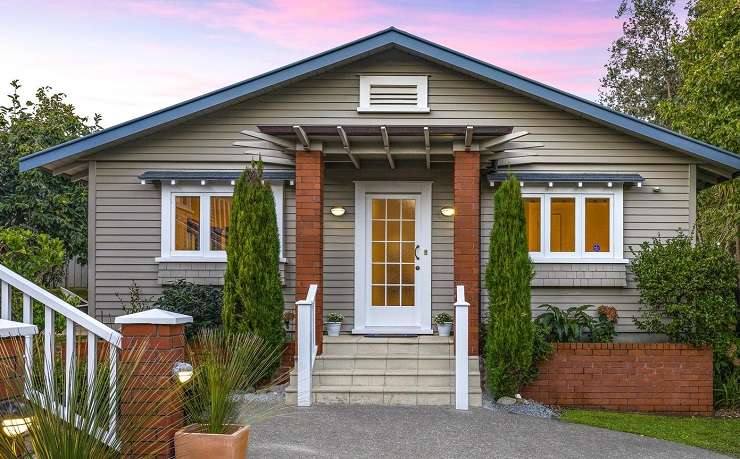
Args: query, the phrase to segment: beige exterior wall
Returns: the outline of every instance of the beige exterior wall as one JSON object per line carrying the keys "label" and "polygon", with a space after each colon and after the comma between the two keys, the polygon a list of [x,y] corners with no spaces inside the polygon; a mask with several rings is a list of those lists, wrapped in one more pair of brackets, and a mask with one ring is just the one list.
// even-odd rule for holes
{"label": "beige exterior wall", "polygon": [[[512,170],[572,172],[576,171],[641,173],[647,180],[644,188],[625,192],[625,249],[659,234],[666,238],[691,225],[693,208],[690,204],[695,189],[688,183],[693,162],[686,156],[645,142],[518,94],[397,51],[390,51],[285,87],[151,135],[92,155],[96,169],[91,187],[95,191],[92,227],[95,265],[90,274],[98,316],[104,319],[121,313],[118,295],[125,297],[131,281],[136,281],[147,298],[160,294],[163,279],[174,278],[170,270],[194,279],[213,279],[222,266],[159,266],[154,260],[160,253],[160,193],[157,184],[140,185],[136,177],[143,171],[161,169],[239,169],[245,166],[244,151],[232,142],[246,139],[239,132],[262,124],[393,125],[506,125],[531,133],[524,140],[544,143],[544,148],[484,156],[481,167],[488,168],[494,158]],[[451,145],[435,145],[431,171],[425,169],[423,160],[404,157],[406,151],[418,158],[421,145],[404,146],[396,142],[393,149],[399,168],[393,172],[386,163],[364,160],[361,171],[352,170],[348,159],[337,144],[328,144],[325,202],[325,311],[343,311],[349,327],[353,313],[354,180],[378,178],[397,180],[420,179],[433,180],[433,312],[451,308],[453,299],[452,270],[452,221],[439,215],[439,208],[452,201]],[[359,114],[356,110],[359,98],[358,74],[429,74],[429,114]],[[623,316],[620,331],[633,331],[630,318],[638,308],[637,290],[627,274],[622,273],[628,287],[534,287],[533,304],[549,302],[561,305],[587,303],[616,305]],[[285,202],[285,307],[291,307],[294,300],[295,212],[294,189],[286,185]],[[493,212],[491,188],[482,179],[482,259],[485,267]],[[343,219],[330,218],[329,209],[334,204],[342,204],[349,210]],[[661,186],[661,193],[651,193],[652,186]],[[485,287],[481,310],[486,311]],[[378,159],[384,155],[377,142]],[[583,269],[586,279],[592,271]]]}

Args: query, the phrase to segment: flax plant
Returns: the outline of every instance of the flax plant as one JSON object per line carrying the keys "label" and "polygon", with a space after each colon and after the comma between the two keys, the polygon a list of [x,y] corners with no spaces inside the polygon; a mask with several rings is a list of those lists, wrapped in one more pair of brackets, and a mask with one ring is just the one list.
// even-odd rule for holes
{"label": "flax plant", "polygon": [[[35,361],[30,372],[23,370],[23,343],[19,340],[10,353],[5,347],[0,358],[0,378],[8,383],[10,398],[7,402],[19,408],[15,417],[30,419],[25,436],[9,437],[0,432],[0,456],[4,458],[66,459],[92,458],[101,459],[118,459],[132,454],[138,457],[147,457],[169,452],[167,443],[158,442],[157,433],[179,425],[162,425],[175,418],[181,391],[174,381],[158,381],[158,388],[163,390],[142,390],[141,380],[155,381],[148,372],[151,365],[145,362],[145,343],[126,351],[127,362],[118,362],[116,376],[111,384],[108,354],[101,355],[95,373],[88,379],[85,359],[80,358],[65,377],[59,377],[60,366],[48,376],[43,370],[43,352],[35,352]],[[35,350],[43,349],[37,339]],[[126,403],[135,394],[135,403]],[[78,356],[87,354],[79,351]]]}
{"label": "flax plant", "polygon": [[251,390],[270,377],[281,356],[282,346],[275,345],[254,334],[246,332],[226,332],[221,329],[205,329],[200,331],[188,348],[189,355],[194,367],[194,376],[187,386],[185,401],[187,419],[191,423],[199,424],[201,432],[220,434],[228,432],[232,424],[253,420],[272,411],[275,407],[252,401],[250,406],[245,406],[245,400],[238,395],[240,391]]}

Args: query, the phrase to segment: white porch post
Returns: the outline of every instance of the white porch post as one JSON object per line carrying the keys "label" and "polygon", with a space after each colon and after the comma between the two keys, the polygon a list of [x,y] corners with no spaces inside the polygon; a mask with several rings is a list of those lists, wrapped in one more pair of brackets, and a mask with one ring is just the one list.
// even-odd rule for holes
{"label": "white porch post", "polygon": [[468,327],[469,303],[465,301],[464,285],[457,285],[457,300],[454,305],[455,307],[455,405],[457,410],[468,410],[469,398],[469,393],[468,382],[469,376]]}

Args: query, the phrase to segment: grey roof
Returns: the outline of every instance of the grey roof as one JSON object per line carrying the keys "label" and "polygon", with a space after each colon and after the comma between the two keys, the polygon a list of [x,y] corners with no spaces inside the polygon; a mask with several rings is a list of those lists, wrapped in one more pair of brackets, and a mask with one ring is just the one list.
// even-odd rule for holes
{"label": "grey roof", "polygon": [[24,171],[98,150],[140,136],[190,117],[241,101],[275,87],[389,48],[396,48],[540,100],[606,125],[653,142],[735,170],[740,170],[740,156],[725,150],[615,111],[598,104],[535,81],[418,37],[392,27],[314,56],[135,119],[21,158],[20,169]]}
{"label": "grey roof", "polygon": [[596,173],[592,174],[585,173],[573,174],[534,173],[518,173],[488,172],[487,176],[488,182],[501,182],[507,180],[510,175],[515,175],[517,180],[525,182],[567,182],[574,183],[579,182],[604,183],[608,182],[621,183],[640,183],[645,180],[640,174],[600,174]]}
{"label": "grey roof", "polygon": [[[188,181],[211,180],[222,181],[239,179],[242,170],[201,171],[166,170],[159,170],[155,171],[146,171],[137,177],[141,180],[157,181],[162,180],[179,180]],[[267,180],[295,180],[295,171],[291,170],[281,170],[275,171],[265,170],[262,177]]]}

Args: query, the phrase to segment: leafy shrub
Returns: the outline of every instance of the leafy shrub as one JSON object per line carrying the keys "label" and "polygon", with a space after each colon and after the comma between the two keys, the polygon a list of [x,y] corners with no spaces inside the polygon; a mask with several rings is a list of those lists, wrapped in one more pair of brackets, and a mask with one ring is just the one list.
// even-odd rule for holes
{"label": "leafy shrub", "polygon": [[441,325],[454,322],[452,317],[449,313],[443,312],[438,314],[434,317],[434,323],[438,325]]}
{"label": "leafy shrub", "polygon": [[738,371],[738,339],[735,334],[737,307],[735,292],[737,287],[738,265],[723,248],[713,244],[701,243],[693,245],[689,236],[682,234],[666,242],[655,238],[651,243],[643,242],[632,263],[632,269],[639,285],[642,317],[634,319],[639,330],[666,335],[671,341],[699,346],[711,345],[714,352],[714,380],[716,389],[729,382]]}
{"label": "leafy shrub", "polygon": [[593,305],[574,306],[564,310],[549,304],[543,304],[538,307],[548,310],[536,318],[535,322],[541,326],[547,340],[557,342],[598,342],[605,343],[612,342],[615,334],[615,326],[618,316],[615,308],[601,305],[597,310],[597,317],[594,318],[586,312]]}
{"label": "leafy shrub", "polygon": [[549,304],[543,304],[538,308],[544,308],[548,311],[535,318],[535,322],[542,326],[548,340],[556,342],[576,342],[583,341],[584,333],[584,329],[588,329],[592,319],[585,311],[592,305],[573,306],[564,311],[557,307]]}
{"label": "leafy shrub", "polygon": [[616,308],[609,306],[602,305],[597,308],[597,318],[592,321],[590,328],[591,341],[598,343],[608,343],[613,342],[616,332],[615,327],[618,320],[618,314]]}
{"label": "leafy shrub", "polygon": [[221,317],[223,305],[223,291],[221,287],[191,283],[181,279],[165,286],[164,294],[154,302],[154,307],[192,316],[193,322],[186,325],[185,332],[189,340],[193,338],[203,329],[218,327],[222,325]]}
{"label": "leafy shrub", "polygon": [[0,228],[0,263],[24,277],[45,287],[56,287],[61,281],[64,274],[63,268],[65,261],[65,252],[61,241],[43,233],[36,233],[28,229],[16,227]]}
{"label": "leafy shrub", "polygon": [[494,223],[490,236],[489,260],[486,271],[486,284],[489,295],[489,320],[486,340],[485,357],[488,389],[494,397],[515,395],[527,380],[532,366],[533,342],[533,329],[530,306],[531,299],[530,282],[534,275],[528,253],[523,205],[519,183],[512,175],[495,194]]}
{"label": "leafy shrub", "polygon": [[329,313],[327,316],[327,322],[332,322],[339,323],[343,322],[344,318],[342,314],[338,313]]}
{"label": "leafy shrub", "polygon": [[280,346],[284,343],[283,313],[284,309],[282,286],[279,269],[279,256],[280,248],[274,198],[270,185],[262,182],[262,163],[258,162],[255,167],[246,169],[242,174],[234,190],[227,248],[227,267],[225,275],[223,318],[224,327],[229,331],[251,332],[263,338],[270,344]]}
{"label": "leafy shrub", "polygon": [[736,368],[726,376],[724,380],[717,383],[714,390],[715,396],[715,403],[718,408],[736,408],[740,406],[740,369]]}

